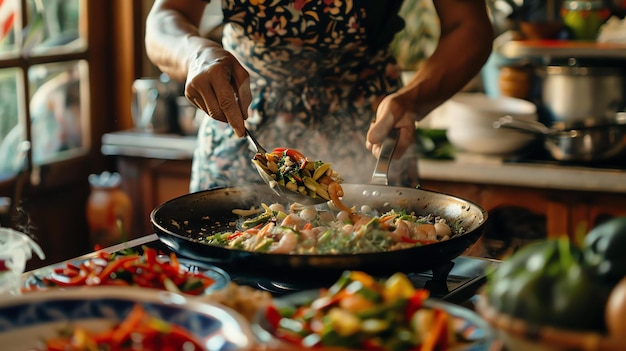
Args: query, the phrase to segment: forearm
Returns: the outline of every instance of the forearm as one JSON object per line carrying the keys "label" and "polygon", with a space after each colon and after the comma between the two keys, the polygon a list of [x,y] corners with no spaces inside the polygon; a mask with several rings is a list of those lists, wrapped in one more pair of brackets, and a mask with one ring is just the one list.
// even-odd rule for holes
{"label": "forearm", "polygon": [[219,46],[219,44],[201,36],[198,29],[204,7],[202,3],[192,5],[188,3],[181,8],[168,4],[174,1],[157,1],[148,15],[146,22],[145,46],[148,57],[160,70],[176,80],[182,81],[186,79],[191,60],[203,47],[212,46]]}
{"label": "forearm", "polygon": [[[435,108],[461,89],[472,79],[477,75],[487,59],[491,51],[493,35],[492,27],[485,13],[481,13],[475,6],[471,6],[473,20],[465,21],[445,20],[446,10],[442,9],[442,30],[438,46],[434,53],[419,67],[413,79],[403,89],[406,93],[407,103],[414,105],[419,119],[423,118]],[[463,9],[457,9],[455,15],[462,13]],[[474,1],[476,0],[460,0],[452,2]]]}

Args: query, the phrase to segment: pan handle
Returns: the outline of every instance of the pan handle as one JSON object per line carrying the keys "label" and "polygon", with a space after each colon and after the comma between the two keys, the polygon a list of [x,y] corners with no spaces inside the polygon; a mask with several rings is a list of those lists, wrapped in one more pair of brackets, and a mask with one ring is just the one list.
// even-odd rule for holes
{"label": "pan handle", "polygon": [[394,128],[388,135],[381,147],[381,151],[376,163],[376,164],[371,180],[370,184],[375,185],[389,185],[388,174],[389,168],[398,140],[398,131]]}

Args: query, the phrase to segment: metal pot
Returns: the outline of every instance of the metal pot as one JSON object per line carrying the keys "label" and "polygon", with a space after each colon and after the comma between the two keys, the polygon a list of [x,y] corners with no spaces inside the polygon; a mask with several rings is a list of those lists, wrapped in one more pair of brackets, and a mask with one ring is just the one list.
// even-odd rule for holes
{"label": "metal pot", "polygon": [[615,123],[604,125],[598,125],[576,128],[557,129],[548,127],[540,122],[516,119],[511,116],[506,116],[501,118],[498,122],[494,123],[494,127],[498,128],[502,127],[511,128],[543,136],[545,148],[548,150],[553,158],[560,161],[580,161],[584,162],[597,161],[615,158],[626,152],[626,123]]}
{"label": "metal pot", "polygon": [[133,94],[131,108],[132,115],[135,128],[143,131],[157,133],[162,133],[177,132],[173,129],[178,125],[177,116],[177,107],[175,98],[178,94],[179,87],[177,83],[162,75],[160,78],[141,78],[137,79],[133,82],[132,89]]}
{"label": "metal pot", "polygon": [[541,95],[543,104],[548,115],[548,120],[554,125],[566,128],[582,125],[587,126],[591,125],[606,124],[606,120],[612,118],[616,113],[624,109],[624,73],[621,68],[608,66],[596,67],[566,66],[548,66],[540,71],[539,75],[543,78]]}

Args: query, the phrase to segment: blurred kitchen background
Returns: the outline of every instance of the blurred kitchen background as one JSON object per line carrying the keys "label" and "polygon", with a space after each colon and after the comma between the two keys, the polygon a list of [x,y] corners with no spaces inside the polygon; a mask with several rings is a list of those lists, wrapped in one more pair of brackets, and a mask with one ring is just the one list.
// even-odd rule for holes
{"label": "blurred kitchen background", "polygon": [[[46,251],[46,262],[30,262],[36,266],[60,261],[91,251],[95,245],[105,245],[152,233],[149,216],[156,205],[187,192],[198,116],[183,96],[182,86],[159,72],[146,58],[143,42],[145,18],[152,0],[0,0],[0,225],[30,233]],[[460,93],[416,125],[417,142],[421,152],[418,168],[421,188],[445,192],[477,202],[491,213],[480,254],[497,258],[536,238],[566,234],[579,241],[578,233],[610,216],[626,215],[626,136],[625,94],[626,26],[623,20],[626,4],[624,0],[488,0],[488,8],[495,30],[494,51],[481,73]],[[402,11],[406,26],[393,43],[407,80],[424,59],[432,53],[438,39],[438,20],[431,0],[406,1]],[[220,21],[219,14],[211,17],[212,24]]]}

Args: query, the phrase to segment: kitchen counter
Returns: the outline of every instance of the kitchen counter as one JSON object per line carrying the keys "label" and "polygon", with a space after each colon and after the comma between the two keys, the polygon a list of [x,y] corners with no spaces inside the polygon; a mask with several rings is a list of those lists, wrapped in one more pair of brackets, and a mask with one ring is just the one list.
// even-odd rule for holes
{"label": "kitchen counter", "polygon": [[[454,160],[421,159],[418,164],[420,179],[431,180],[525,187],[561,190],[569,190],[626,194],[626,168],[595,168],[554,163],[532,162],[508,162],[498,158],[472,155],[461,155]],[[102,140],[102,151],[104,155],[170,160],[191,160],[196,142],[194,137],[184,137],[176,135],[156,134],[128,130],[105,134]]]}

